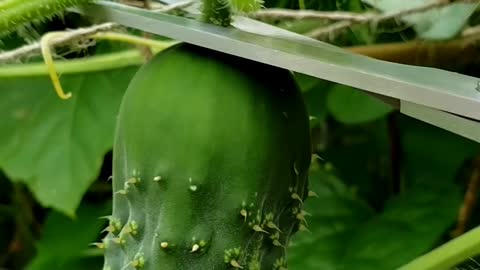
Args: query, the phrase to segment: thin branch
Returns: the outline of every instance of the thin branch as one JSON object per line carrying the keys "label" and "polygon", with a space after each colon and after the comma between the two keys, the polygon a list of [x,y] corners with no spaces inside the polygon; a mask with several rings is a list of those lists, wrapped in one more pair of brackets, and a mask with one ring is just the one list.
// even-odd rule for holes
{"label": "thin branch", "polygon": [[466,33],[454,39],[443,42],[417,40],[382,43],[344,47],[348,51],[381,60],[386,61],[409,65],[432,67],[457,72],[467,72],[469,66],[476,65],[480,65],[480,52],[477,45],[480,44],[480,32],[476,35],[469,33],[476,32],[475,27],[471,29],[463,31]]}
{"label": "thin branch", "polygon": [[[65,34],[51,40],[50,43],[51,46],[57,46],[66,44],[83,39],[87,38],[87,37],[103,31],[110,31],[121,26],[115,23],[103,23],[105,24],[96,25],[89,27],[72,30]],[[41,53],[41,42],[37,42],[9,51],[0,54],[0,64],[5,63],[12,62],[23,57],[29,56]]]}
{"label": "thin branch", "polygon": [[470,176],[468,185],[467,190],[464,197],[464,201],[462,205],[458,214],[458,220],[456,229],[451,233],[456,237],[462,234],[467,230],[467,226],[472,216],[475,206],[477,202],[478,194],[480,187],[480,156],[474,160],[474,166],[473,171]]}
{"label": "thin branch", "polygon": [[[50,39],[49,44],[54,47],[67,44],[85,39],[101,32],[111,31],[121,27],[119,24],[109,22],[103,24],[82,28],[72,30],[58,37]],[[16,61],[21,58],[41,54],[41,42],[37,42],[6,52],[0,53],[0,64],[4,64]],[[159,12],[168,13],[183,9],[193,4],[194,0],[189,0],[165,6],[154,11]]]}
{"label": "thin branch", "polygon": [[391,13],[382,15],[375,19],[378,23],[391,20],[401,18],[410,15],[414,14],[423,13],[434,9],[438,9],[449,5],[461,3],[465,3],[465,4],[469,3],[474,4],[479,3],[479,0],[437,0],[420,6],[409,9],[406,9]]}
{"label": "thin branch", "polygon": [[[175,3],[167,5],[161,4],[162,3],[148,1],[148,3],[143,0],[124,0],[120,3],[139,8],[144,8],[157,12],[170,12],[180,10],[184,8],[188,7],[194,3],[194,0],[189,0]],[[147,3],[147,5],[144,4]]]}
{"label": "thin branch", "polygon": [[[122,0],[120,3],[130,6],[140,8],[145,8],[145,3],[147,3],[143,0]],[[151,0],[147,5],[150,8],[148,9],[153,9],[158,8],[164,6],[163,4],[155,2],[151,2]]]}
{"label": "thin branch", "polygon": [[192,5],[195,2],[192,0],[186,0],[188,1],[184,1],[168,5],[164,7],[157,9],[153,9],[153,11],[157,12],[168,13],[174,11],[180,10],[188,7]]}
{"label": "thin branch", "polygon": [[351,27],[351,26],[355,24],[351,21],[340,21],[329,25],[318,28],[311,31],[306,34],[308,36],[317,39],[325,39],[327,36],[329,40],[333,40],[335,37],[337,35],[344,30],[345,30]]}
{"label": "thin branch", "polygon": [[364,14],[348,12],[340,11],[335,11],[331,12],[327,11],[301,10],[293,10],[276,8],[267,9],[261,10],[251,15],[252,18],[260,20],[283,20],[288,19],[292,20],[309,19],[327,20],[334,21],[342,21],[365,22],[370,21],[375,14],[364,13]]}
{"label": "thin branch", "polygon": [[320,39],[337,34],[342,31],[347,29],[354,25],[360,25],[369,23],[374,24],[382,23],[393,20],[402,18],[409,15],[421,13],[440,8],[453,4],[462,3],[478,3],[478,0],[435,0],[427,3],[423,5],[412,8],[399,10],[394,12],[378,14],[379,13],[364,13],[362,14],[339,11],[327,12],[323,11],[303,10],[273,9],[268,9],[256,12],[250,16],[254,18],[262,20],[273,19],[313,19],[333,21],[339,21],[330,25],[320,27],[311,31],[307,35],[314,38]]}

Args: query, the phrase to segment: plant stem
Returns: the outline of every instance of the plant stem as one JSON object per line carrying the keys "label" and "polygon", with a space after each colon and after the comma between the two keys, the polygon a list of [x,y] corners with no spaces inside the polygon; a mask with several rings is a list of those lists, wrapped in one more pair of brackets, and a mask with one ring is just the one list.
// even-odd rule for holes
{"label": "plant stem", "polygon": [[158,41],[153,39],[145,38],[128,34],[119,33],[115,32],[100,32],[91,36],[92,38],[99,39],[109,40],[122,42],[150,47],[154,51],[158,52],[174,44],[176,42],[172,42]]}
{"label": "plant stem", "polygon": [[[55,69],[62,74],[72,74],[92,72],[107,70],[139,65],[143,64],[144,59],[139,50],[130,50],[83,58],[55,62]],[[48,67],[43,63],[32,63],[28,64],[18,64],[0,65],[0,78],[24,77],[39,76],[44,76],[49,75]],[[139,37],[117,33],[109,32],[107,33],[98,33],[93,36],[95,38],[122,41],[135,44],[140,44],[150,46],[155,54],[177,43],[178,42],[167,42],[150,40]]]}
{"label": "plant stem", "polygon": [[464,233],[471,218],[474,214],[475,208],[478,198],[478,193],[480,186],[480,157],[476,157],[473,162],[473,170],[469,178],[467,189],[464,196],[464,200],[458,214],[457,225],[456,229],[451,234],[456,237]]}
{"label": "plant stem", "polygon": [[202,21],[216,25],[227,27],[230,26],[231,20],[231,11],[230,6],[228,0],[202,0]]}
{"label": "plant stem", "polygon": [[[127,51],[112,53],[85,58],[82,58],[65,61],[56,61],[55,66],[57,71],[62,74],[74,74],[100,71],[121,68],[130,66],[141,65],[144,61],[141,53],[137,50],[129,50]],[[43,63],[32,63],[28,64],[15,64],[0,66],[0,78],[13,78],[39,76],[46,76],[49,74],[47,66]]]}
{"label": "plant stem", "polygon": [[299,5],[299,9],[301,10],[305,10],[306,8],[305,0],[300,0],[298,1]]}
{"label": "plant stem", "polygon": [[451,268],[468,258],[477,255],[480,250],[480,227],[478,227],[452,240],[432,251],[399,268],[398,270],[446,270]]}

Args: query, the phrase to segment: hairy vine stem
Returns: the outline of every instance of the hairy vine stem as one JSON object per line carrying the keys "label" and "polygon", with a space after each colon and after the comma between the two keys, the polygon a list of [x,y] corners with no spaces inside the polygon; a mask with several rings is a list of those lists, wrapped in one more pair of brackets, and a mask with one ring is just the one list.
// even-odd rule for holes
{"label": "hairy vine stem", "polygon": [[202,0],[202,21],[216,25],[227,27],[230,26],[232,20],[231,15],[231,11],[230,6],[228,0]]}
{"label": "hairy vine stem", "polygon": [[263,0],[202,0],[202,21],[213,24],[226,27],[230,26],[232,19],[232,14],[241,14],[255,12],[261,8],[263,4]]}
{"label": "hairy vine stem", "polygon": [[31,23],[37,23],[42,22],[62,13],[66,9],[70,7],[87,4],[95,0],[15,0],[4,0],[0,2],[0,36],[10,34],[26,24]]}
{"label": "hairy vine stem", "polygon": [[[68,74],[77,74],[95,72],[121,68],[131,66],[141,65],[144,61],[140,51],[136,49],[132,49],[130,50],[122,51],[88,57],[66,60],[55,61],[55,67],[57,72],[63,75]],[[37,76],[49,76],[49,71],[46,65],[40,62],[35,63],[28,63],[12,64],[0,66],[0,79],[7,78],[19,78]]]}

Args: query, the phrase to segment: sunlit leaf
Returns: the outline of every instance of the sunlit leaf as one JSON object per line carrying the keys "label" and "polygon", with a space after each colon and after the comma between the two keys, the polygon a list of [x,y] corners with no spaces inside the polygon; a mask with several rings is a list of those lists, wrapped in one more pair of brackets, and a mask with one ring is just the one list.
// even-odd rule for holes
{"label": "sunlit leaf", "polygon": [[327,98],[327,106],[330,113],[339,122],[347,124],[358,124],[372,121],[383,117],[392,111],[392,107],[376,99],[357,89],[347,86],[338,84],[331,89]]}
{"label": "sunlit leaf", "polygon": [[[476,4],[457,3],[438,9],[433,9],[423,13],[414,14],[406,16],[402,19],[408,23],[413,25],[420,37],[428,39],[446,39],[451,38],[457,34],[464,26],[470,16],[475,10]],[[427,0],[410,0],[406,1],[402,0],[362,0],[365,2],[385,12],[396,12],[407,9],[411,9],[432,2]]]}
{"label": "sunlit leaf", "polygon": [[94,73],[88,73],[62,76],[62,83],[66,91],[72,91],[73,97],[68,100],[61,100],[56,96],[48,77],[28,77],[0,79],[0,122],[2,126],[0,133],[0,166],[12,180],[25,182],[42,205],[57,209],[69,215],[74,215],[75,210],[85,191],[96,178],[103,161],[103,156],[112,147],[116,115],[121,99],[137,67],[133,67]]}
{"label": "sunlit leaf", "polygon": [[[430,178],[415,182],[400,194],[389,199],[381,212],[377,213],[370,209],[363,200],[337,178],[326,170],[320,170],[312,173],[310,178],[312,189],[318,194],[319,198],[311,198],[306,202],[305,210],[314,215],[307,219],[311,233],[302,232],[293,238],[294,245],[289,249],[290,269],[297,270],[347,270],[354,269],[367,270],[371,269],[384,270],[395,269],[422,254],[430,250],[441,241],[442,237],[455,220],[461,200],[461,192],[451,175],[447,174],[440,178]],[[427,161],[421,165],[428,169],[446,173],[450,167],[445,170],[436,163]],[[429,177],[423,173],[424,178]]]}

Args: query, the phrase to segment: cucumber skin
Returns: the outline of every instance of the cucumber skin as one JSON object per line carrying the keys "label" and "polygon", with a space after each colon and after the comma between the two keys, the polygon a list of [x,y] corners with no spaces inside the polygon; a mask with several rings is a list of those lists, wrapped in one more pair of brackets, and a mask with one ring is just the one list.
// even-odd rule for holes
{"label": "cucumber skin", "polygon": [[137,269],[160,270],[187,269],[209,270],[242,268],[252,270],[287,269],[285,248],[291,235],[297,231],[302,221],[300,214],[302,202],[308,195],[308,171],[311,155],[309,120],[300,92],[290,72],[285,70],[187,44],[179,44],[156,56],[141,68],[131,82],[120,107],[114,145],[113,170],[113,210],[107,235],[103,241],[105,248],[105,270]]}

